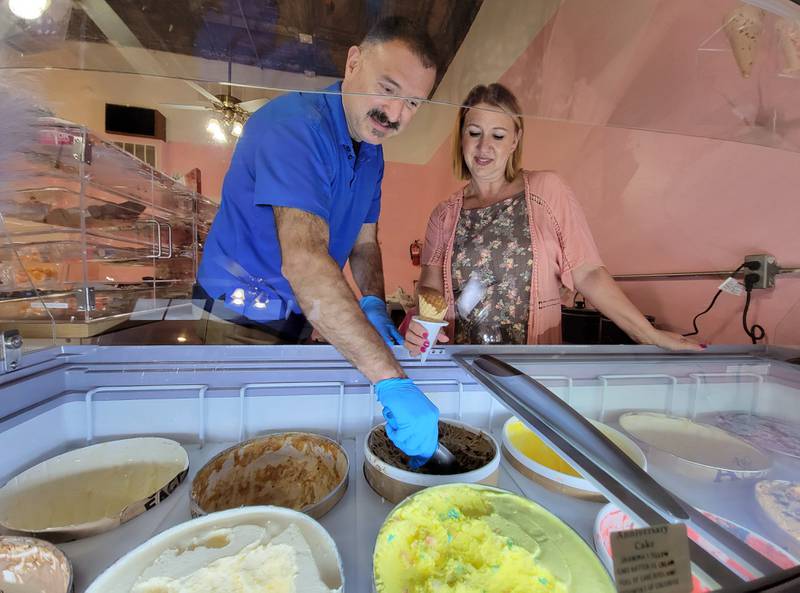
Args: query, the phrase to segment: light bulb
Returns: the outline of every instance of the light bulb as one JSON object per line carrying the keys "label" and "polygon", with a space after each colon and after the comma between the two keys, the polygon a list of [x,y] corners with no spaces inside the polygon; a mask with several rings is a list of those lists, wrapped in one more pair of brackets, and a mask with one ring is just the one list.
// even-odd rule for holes
{"label": "light bulb", "polygon": [[243,129],[243,126],[241,122],[237,121],[235,121],[232,125],[231,130],[231,134],[236,137],[240,137],[242,133]]}
{"label": "light bulb", "polygon": [[244,305],[245,292],[242,288],[238,288],[233,291],[231,296],[231,300],[234,305]]}
{"label": "light bulb", "polygon": [[52,0],[9,0],[8,6],[11,12],[18,17],[27,20],[34,20],[40,18],[50,6]]}
{"label": "light bulb", "polygon": [[217,132],[221,132],[222,128],[220,122],[214,118],[209,119],[206,130],[210,133],[213,134]]}
{"label": "light bulb", "polygon": [[207,130],[211,135],[214,140],[220,143],[227,143],[227,137],[220,123],[217,119],[211,118],[207,125]]}

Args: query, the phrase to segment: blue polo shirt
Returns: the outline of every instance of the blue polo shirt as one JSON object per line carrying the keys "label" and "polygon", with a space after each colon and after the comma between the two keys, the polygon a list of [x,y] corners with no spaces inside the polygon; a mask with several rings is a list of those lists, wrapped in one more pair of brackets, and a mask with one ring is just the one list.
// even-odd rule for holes
{"label": "blue polo shirt", "polygon": [[[329,254],[343,268],[363,224],[377,222],[380,211],[380,187],[384,169],[382,147],[362,142],[357,156],[350,139],[340,94],[290,93],[269,102],[248,119],[233,155],[223,186],[221,204],[206,241],[197,280],[210,296],[220,299],[224,294],[226,307],[257,321],[282,319],[292,312],[301,313],[288,281],[281,273],[282,260],[272,206],[296,208],[314,214],[326,221],[330,229]],[[341,82],[325,89],[341,93]]]}

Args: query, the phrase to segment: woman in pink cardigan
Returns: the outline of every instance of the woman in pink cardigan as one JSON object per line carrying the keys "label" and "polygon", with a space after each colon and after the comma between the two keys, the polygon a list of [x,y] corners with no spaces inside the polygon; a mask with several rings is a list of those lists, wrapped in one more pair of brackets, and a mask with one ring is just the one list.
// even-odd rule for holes
{"label": "woman in pink cardigan", "polygon": [[[419,284],[442,292],[448,304],[446,335],[439,336],[439,341],[460,344],[552,344],[561,342],[561,289],[577,290],[636,341],[672,350],[699,350],[704,347],[679,335],[655,329],[618,287],[602,263],[582,210],[570,189],[555,172],[526,171],[521,168],[524,125],[517,100],[508,89],[497,83],[488,86],[478,85],[471,90],[459,112],[453,146],[454,174],[469,183],[434,210],[430,217],[421,261],[422,269]],[[415,356],[430,346],[430,338],[419,324],[411,322],[405,335],[407,348]]]}

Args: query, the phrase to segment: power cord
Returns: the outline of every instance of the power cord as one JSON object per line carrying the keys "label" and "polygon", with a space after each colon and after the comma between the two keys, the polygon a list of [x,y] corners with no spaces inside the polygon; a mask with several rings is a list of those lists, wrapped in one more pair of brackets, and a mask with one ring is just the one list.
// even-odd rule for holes
{"label": "power cord", "polygon": [[[744,330],[754,345],[765,336],[765,331],[763,327],[757,324],[750,327],[747,324],[747,318],[751,297],[751,293],[753,286],[759,279],[759,274],[750,273],[745,276],[745,281],[746,299],[742,319]],[[718,289],[707,308],[695,316],[692,321],[693,331],[682,335],[685,337],[696,335],[700,332],[697,325],[697,320],[711,310],[722,293],[722,289]],[[746,267],[753,272],[760,268],[760,262],[756,261],[750,261],[742,264],[730,274],[731,277],[735,276],[739,271]]]}
{"label": "power cord", "polygon": [[[765,331],[763,327],[758,324],[754,324],[748,328],[747,317],[751,299],[752,286],[760,279],[759,274],[750,273],[745,275],[744,281],[746,292],[746,298],[742,320],[743,328],[746,333],[751,339],[752,345],[765,338]],[[747,262],[756,265],[755,267],[749,266],[751,270],[756,270],[760,267],[760,262]]]}

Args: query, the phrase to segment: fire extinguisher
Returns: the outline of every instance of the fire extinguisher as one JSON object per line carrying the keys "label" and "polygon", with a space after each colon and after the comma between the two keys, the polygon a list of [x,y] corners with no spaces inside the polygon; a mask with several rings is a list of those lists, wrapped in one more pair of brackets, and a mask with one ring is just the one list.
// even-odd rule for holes
{"label": "fire extinguisher", "polygon": [[422,247],[422,243],[418,240],[414,240],[409,248],[412,265],[416,266],[420,266],[420,259]]}

